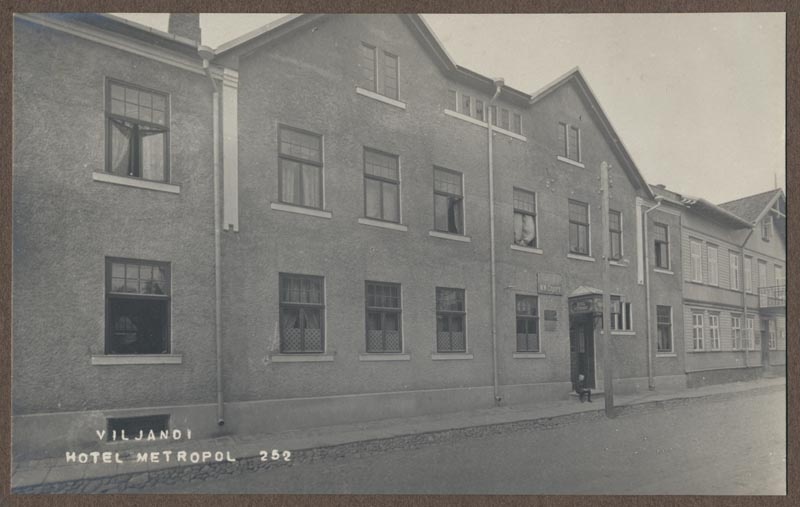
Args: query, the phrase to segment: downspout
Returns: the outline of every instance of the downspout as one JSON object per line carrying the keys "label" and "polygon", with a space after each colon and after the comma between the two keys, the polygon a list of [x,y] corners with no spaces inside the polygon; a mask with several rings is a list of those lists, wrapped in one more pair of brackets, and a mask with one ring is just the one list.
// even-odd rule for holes
{"label": "downspout", "polygon": [[655,389],[655,385],[653,361],[652,333],[651,296],[651,291],[649,270],[649,253],[648,230],[648,214],[662,205],[662,199],[656,196],[657,204],[644,211],[643,229],[643,238],[644,246],[643,250],[644,256],[644,266],[646,306],[646,321],[647,357],[648,389],[652,391]]}
{"label": "downspout", "polygon": [[499,404],[501,400],[499,393],[497,359],[497,340],[496,317],[496,271],[495,248],[495,223],[494,214],[493,139],[492,106],[499,95],[504,81],[501,79],[494,79],[495,92],[488,105],[487,126],[488,152],[489,201],[490,235],[490,260],[491,282],[491,323],[492,347],[493,391],[495,404]]}
{"label": "downspout", "polygon": [[224,408],[222,370],[221,309],[221,236],[220,229],[221,217],[220,195],[219,186],[220,181],[219,144],[219,88],[210,71],[210,60],[213,56],[213,51],[201,45],[197,51],[203,59],[203,68],[213,87],[212,102],[213,132],[213,171],[214,217],[214,255],[215,277],[215,328],[216,362],[217,420],[219,426],[224,425]]}
{"label": "downspout", "polygon": [[[746,281],[744,278],[744,252],[745,246],[753,232],[755,228],[751,228],[741,246],[741,256],[740,271],[742,274],[742,283],[741,288],[743,300],[743,308],[742,325],[744,328],[744,334],[747,335],[747,304]],[[744,348],[745,353],[744,358],[745,367],[749,367],[748,352],[750,344],[750,340],[748,338],[748,347]],[[756,323],[754,318],[753,327],[753,335],[752,337],[754,345],[755,339],[755,327]],[[752,265],[751,267],[751,284],[752,282]]]}

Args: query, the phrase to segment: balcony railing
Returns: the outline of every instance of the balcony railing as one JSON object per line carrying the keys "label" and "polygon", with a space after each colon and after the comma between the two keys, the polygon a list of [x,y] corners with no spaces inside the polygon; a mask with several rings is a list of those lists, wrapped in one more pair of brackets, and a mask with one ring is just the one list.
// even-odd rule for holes
{"label": "balcony railing", "polygon": [[759,304],[761,308],[765,308],[786,307],[786,285],[779,285],[777,286],[765,287],[759,288]]}

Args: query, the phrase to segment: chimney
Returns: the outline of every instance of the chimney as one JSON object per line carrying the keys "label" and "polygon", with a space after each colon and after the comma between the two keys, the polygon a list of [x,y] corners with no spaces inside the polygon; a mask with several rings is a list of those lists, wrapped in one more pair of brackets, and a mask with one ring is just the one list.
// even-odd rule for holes
{"label": "chimney", "polygon": [[169,26],[168,30],[171,34],[188,38],[195,41],[199,44],[201,41],[201,30],[199,20],[199,13],[171,13],[169,16]]}

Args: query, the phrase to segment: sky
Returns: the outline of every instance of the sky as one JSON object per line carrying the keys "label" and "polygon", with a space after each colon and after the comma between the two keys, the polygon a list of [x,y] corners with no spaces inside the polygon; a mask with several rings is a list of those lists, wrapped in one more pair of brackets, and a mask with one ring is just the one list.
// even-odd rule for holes
{"label": "sky", "polygon": [[[456,63],[490,77],[502,77],[508,85],[531,94],[578,65],[646,181],[652,184],[663,184],[675,191],[719,203],[775,188],[775,182],[785,190],[785,19],[784,13],[712,13],[704,14],[428,14],[422,15]],[[203,44],[214,47],[279,18],[280,14],[247,14],[201,14]],[[115,14],[166,31],[167,14]]]}

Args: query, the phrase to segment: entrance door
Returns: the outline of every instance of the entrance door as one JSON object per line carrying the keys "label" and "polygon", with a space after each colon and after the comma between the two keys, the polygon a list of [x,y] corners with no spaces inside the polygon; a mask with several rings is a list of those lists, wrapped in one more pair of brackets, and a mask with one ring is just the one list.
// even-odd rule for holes
{"label": "entrance door", "polygon": [[573,388],[577,385],[579,373],[585,376],[586,382],[586,386],[595,389],[594,352],[593,319],[591,314],[570,316],[570,340],[571,362],[571,376]]}

